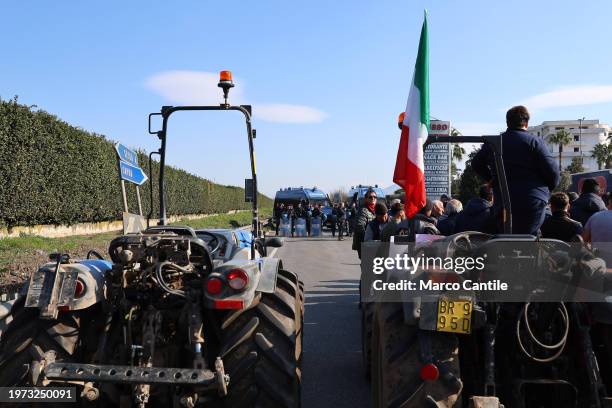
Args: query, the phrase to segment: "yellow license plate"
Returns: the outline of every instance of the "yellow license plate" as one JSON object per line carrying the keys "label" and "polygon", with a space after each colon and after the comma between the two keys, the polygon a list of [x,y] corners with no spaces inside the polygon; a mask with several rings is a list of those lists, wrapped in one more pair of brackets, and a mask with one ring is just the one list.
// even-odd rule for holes
{"label": "yellow license plate", "polygon": [[438,301],[437,326],[437,331],[446,332],[465,334],[469,334],[471,331],[471,324],[472,300],[452,300],[442,296]]}

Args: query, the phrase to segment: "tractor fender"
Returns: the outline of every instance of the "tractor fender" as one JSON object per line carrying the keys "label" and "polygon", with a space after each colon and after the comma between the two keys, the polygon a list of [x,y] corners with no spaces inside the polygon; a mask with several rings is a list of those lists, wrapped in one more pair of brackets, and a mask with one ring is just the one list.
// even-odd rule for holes
{"label": "tractor fender", "polygon": [[102,301],[105,297],[105,275],[107,271],[111,270],[113,265],[112,262],[103,260],[82,260],[78,263],[84,266],[88,269],[85,271],[79,272],[79,279],[82,279],[85,286],[85,293],[80,297],[74,299],[70,306],[70,310],[82,310]]}
{"label": "tractor fender", "polygon": [[[67,306],[69,310],[82,310],[102,301],[105,295],[105,273],[112,268],[112,263],[104,260],[82,260],[74,263],[64,264],[60,265],[63,271],[77,272],[77,278],[83,285],[83,290],[79,297],[73,296]],[[32,281],[42,282],[48,281],[55,268],[55,263],[47,263],[39,268],[25,284],[20,291],[21,296],[25,296],[30,299],[31,305],[26,299],[26,307],[44,307],[44,297],[41,298],[41,289],[35,290],[31,294],[29,288]],[[47,290],[51,289],[49,286]]]}
{"label": "tractor fender", "polygon": [[274,293],[276,288],[276,282],[279,270],[282,269],[282,261],[278,258],[272,258],[266,257],[260,259],[259,262],[261,262],[261,276],[256,290],[260,292],[269,293]]}

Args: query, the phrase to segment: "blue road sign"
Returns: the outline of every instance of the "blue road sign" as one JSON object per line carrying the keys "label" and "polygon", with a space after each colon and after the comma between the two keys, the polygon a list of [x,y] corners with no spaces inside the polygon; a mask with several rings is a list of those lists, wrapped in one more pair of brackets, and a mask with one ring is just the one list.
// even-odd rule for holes
{"label": "blue road sign", "polygon": [[115,147],[117,154],[120,160],[125,162],[133,166],[138,167],[138,157],[136,153],[120,143],[116,143]]}
{"label": "blue road sign", "polygon": [[131,182],[137,185],[141,185],[146,182],[148,178],[141,168],[137,167],[138,166],[133,166],[121,160],[119,161],[120,175],[121,179],[127,181]]}

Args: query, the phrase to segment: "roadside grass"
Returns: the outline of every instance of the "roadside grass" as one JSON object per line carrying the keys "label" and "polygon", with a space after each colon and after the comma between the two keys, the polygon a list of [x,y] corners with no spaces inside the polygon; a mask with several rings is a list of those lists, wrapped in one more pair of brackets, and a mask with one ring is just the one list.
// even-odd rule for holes
{"label": "roadside grass", "polygon": [[[200,228],[229,228],[233,225],[244,226],[251,225],[252,215],[251,211],[242,211],[234,214],[222,214],[198,219],[192,220],[182,219],[176,223],[173,224],[178,225],[187,225],[197,229]],[[272,209],[270,208],[259,209],[259,218],[263,220],[271,217],[272,213]]]}
{"label": "roadside grass", "polygon": [[[107,248],[111,240],[120,234],[120,231],[89,235],[80,235],[58,238],[48,238],[31,235],[25,235],[18,237],[0,239],[0,285],[17,283],[30,275],[37,267],[46,262],[50,253],[57,252],[68,253],[74,258],[84,258],[89,250],[93,249],[108,257]],[[231,228],[232,224],[240,226],[251,225],[251,211],[242,211],[234,214],[221,214],[192,220],[182,219],[172,225],[186,225],[196,228]],[[260,209],[260,219],[269,218],[273,212],[271,208]]]}

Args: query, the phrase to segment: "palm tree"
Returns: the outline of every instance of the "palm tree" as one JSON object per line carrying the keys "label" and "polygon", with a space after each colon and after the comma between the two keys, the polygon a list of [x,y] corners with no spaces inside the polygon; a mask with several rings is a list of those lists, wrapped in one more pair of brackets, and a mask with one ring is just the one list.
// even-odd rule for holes
{"label": "palm tree", "polygon": [[573,137],[570,133],[563,129],[561,129],[554,134],[548,135],[547,140],[549,143],[559,145],[559,169],[562,169],[562,157],[563,147],[569,144],[573,141]]}
{"label": "palm tree", "polygon": [[612,146],[608,143],[599,143],[593,147],[592,153],[592,157],[596,159],[598,165],[598,169],[601,170],[604,164],[606,168],[611,167],[612,161]]}
{"label": "palm tree", "polygon": [[[466,152],[464,148],[463,148],[461,144],[453,144],[452,146],[451,159],[451,164],[452,166],[454,160],[455,161],[460,162],[463,158]],[[450,136],[462,136],[462,135],[457,129],[453,128],[451,130]]]}
{"label": "palm tree", "polygon": [[456,160],[457,161],[461,161],[466,152],[464,148],[459,144],[454,144],[453,146],[452,155],[452,159]]}

